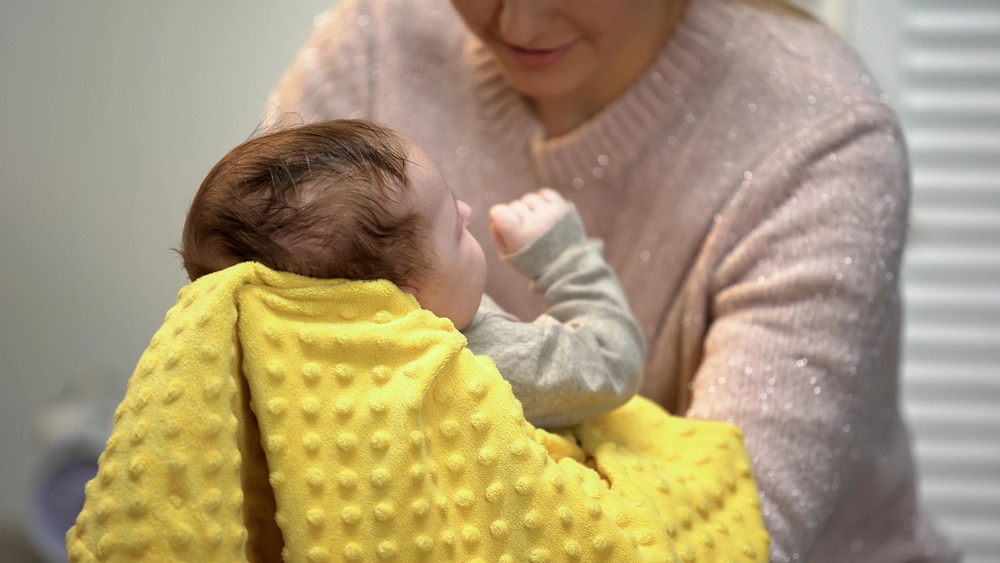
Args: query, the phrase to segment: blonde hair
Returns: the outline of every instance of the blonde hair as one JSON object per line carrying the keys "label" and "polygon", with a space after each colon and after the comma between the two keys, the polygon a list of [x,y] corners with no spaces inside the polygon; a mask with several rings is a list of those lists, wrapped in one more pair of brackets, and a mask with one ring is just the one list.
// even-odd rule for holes
{"label": "blonde hair", "polygon": [[795,4],[787,0],[739,0],[745,3],[759,7],[776,13],[798,17],[811,20],[816,18],[806,10]]}

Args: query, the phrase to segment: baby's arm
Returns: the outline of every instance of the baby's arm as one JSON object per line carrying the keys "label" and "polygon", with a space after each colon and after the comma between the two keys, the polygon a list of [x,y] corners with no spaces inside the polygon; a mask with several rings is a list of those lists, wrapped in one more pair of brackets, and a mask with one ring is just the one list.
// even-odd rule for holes
{"label": "baby's arm", "polygon": [[546,312],[530,323],[523,322],[499,308],[489,297],[484,297],[480,312],[465,332],[471,351],[491,357],[523,405],[526,418],[537,426],[553,428],[575,424],[601,415],[622,405],[636,393],[641,382],[644,359],[644,340],[614,273],[602,257],[601,242],[586,240],[582,223],[574,207],[549,189],[491,209],[491,229],[506,261],[533,280],[533,290],[542,293],[546,303]]}

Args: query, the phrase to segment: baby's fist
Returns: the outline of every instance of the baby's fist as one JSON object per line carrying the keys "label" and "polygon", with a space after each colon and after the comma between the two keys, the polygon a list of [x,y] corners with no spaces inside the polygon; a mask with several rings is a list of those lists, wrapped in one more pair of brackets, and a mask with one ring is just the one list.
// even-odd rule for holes
{"label": "baby's fist", "polygon": [[512,254],[527,246],[539,238],[554,225],[566,212],[571,206],[560,194],[551,189],[545,188],[537,192],[529,193],[519,199],[507,204],[499,204],[492,207],[489,213],[491,233],[502,254]]}

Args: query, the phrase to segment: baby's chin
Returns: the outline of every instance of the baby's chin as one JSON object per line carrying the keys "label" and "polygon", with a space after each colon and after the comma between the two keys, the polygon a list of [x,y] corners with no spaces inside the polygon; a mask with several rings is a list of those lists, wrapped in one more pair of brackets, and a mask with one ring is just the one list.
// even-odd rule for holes
{"label": "baby's chin", "polygon": [[447,317],[453,324],[458,331],[463,331],[471,325],[478,310],[478,303],[477,306],[464,311],[459,312],[458,314]]}
{"label": "baby's chin", "polygon": [[455,327],[455,329],[461,332],[468,328],[471,324],[474,316],[467,319],[456,321],[456,319],[450,319]]}

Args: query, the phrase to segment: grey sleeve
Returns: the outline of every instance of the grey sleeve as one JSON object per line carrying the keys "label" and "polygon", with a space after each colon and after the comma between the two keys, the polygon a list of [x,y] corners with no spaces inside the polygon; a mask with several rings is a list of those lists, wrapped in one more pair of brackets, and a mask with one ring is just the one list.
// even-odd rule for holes
{"label": "grey sleeve", "polygon": [[603,258],[601,242],[586,240],[582,223],[575,209],[571,209],[552,229],[535,242],[505,260],[533,280],[533,290],[542,294],[546,304],[546,312],[531,322],[522,322],[502,309],[486,295],[475,320],[465,331],[471,351],[491,357],[523,406],[525,417],[536,426],[554,428],[573,425],[604,414],[627,402],[638,390],[641,381],[645,352],[643,335],[629,307],[616,275]]}

